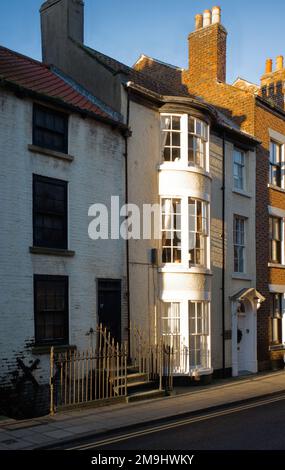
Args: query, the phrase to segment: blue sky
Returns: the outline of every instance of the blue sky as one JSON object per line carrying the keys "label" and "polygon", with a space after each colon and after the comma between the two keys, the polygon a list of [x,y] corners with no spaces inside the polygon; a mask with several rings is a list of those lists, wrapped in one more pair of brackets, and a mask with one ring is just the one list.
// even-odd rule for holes
{"label": "blue sky", "polygon": [[[166,62],[183,67],[187,67],[187,35],[193,30],[195,14],[200,13],[205,9],[217,5],[222,6],[222,21],[228,32],[228,82],[232,82],[238,75],[251,81],[258,82],[265,65],[265,58],[285,54],[284,28],[285,8],[285,0],[273,0],[269,3],[263,0],[109,0],[85,0],[85,43],[131,66],[142,52]],[[0,6],[0,44],[38,59],[41,58],[39,10],[42,0],[2,0]]]}

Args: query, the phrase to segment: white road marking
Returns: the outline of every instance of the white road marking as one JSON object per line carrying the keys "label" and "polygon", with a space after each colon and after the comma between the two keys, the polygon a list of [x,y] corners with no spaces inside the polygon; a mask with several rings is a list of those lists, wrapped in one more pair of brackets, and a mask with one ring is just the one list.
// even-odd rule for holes
{"label": "white road marking", "polygon": [[278,396],[280,397],[271,398],[249,404],[241,405],[240,406],[206,414],[201,416],[183,419],[179,421],[174,422],[163,425],[158,425],[151,428],[122,435],[118,436],[111,437],[100,441],[96,441],[92,443],[84,444],[66,449],[67,450],[85,450],[92,449],[127,440],[152,434],[160,431],[164,431],[172,429],[178,427],[219,417],[262,406],[272,403],[284,400],[285,396]]}

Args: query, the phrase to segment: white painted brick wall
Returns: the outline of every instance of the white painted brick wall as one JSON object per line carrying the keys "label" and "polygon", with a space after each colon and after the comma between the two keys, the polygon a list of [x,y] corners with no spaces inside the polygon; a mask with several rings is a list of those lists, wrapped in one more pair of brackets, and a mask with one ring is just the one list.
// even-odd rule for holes
{"label": "white painted brick wall", "polygon": [[[34,337],[33,274],[69,275],[69,321],[70,343],[80,348],[89,347],[89,338],[85,333],[96,326],[97,299],[96,288],[96,278],[122,279],[123,288],[126,289],[125,270],[125,244],[124,240],[114,241],[91,241],[88,236],[88,210],[90,205],[97,202],[103,203],[110,207],[110,195],[119,195],[124,203],[124,144],[122,136],[108,126],[90,119],[82,119],[79,115],[71,114],[69,122],[69,153],[75,157],[71,163],[32,153],[28,149],[28,144],[32,144],[32,101],[25,99],[21,100],[14,95],[0,89],[0,216],[1,220],[0,247],[0,384],[9,384],[13,373],[17,369],[16,358],[21,356],[27,365],[38,357],[41,362],[35,376],[41,384],[47,381],[49,356],[31,356],[31,347]],[[32,173],[69,181],[69,249],[76,252],[75,258],[63,258],[30,254],[29,249],[32,244]],[[125,292],[122,291],[122,316],[126,325],[127,314]]]}

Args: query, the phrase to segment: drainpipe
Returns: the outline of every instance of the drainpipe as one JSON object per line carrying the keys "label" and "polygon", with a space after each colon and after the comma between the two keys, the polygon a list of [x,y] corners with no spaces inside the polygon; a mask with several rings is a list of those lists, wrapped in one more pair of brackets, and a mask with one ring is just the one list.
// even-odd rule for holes
{"label": "drainpipe", "polygon": [[226,159],[225,152],[226,154],[225,139],[225,133],[223,133],[223,172],[222,195],[222,362],[223,378],[226,374],[225,359],[225,270],[226,254],[225,249],[226,251],[225,234],[225,219],[226,197],[225,191],[226,181],[226,171],[225,167]]}
{"label": "drainpipe", "polygon": [[[127,279],[127,305],[128,327],[128,356],[130,359],[130,281],[129,258],[129,241],[127,237],[126,244],[126,263],[127,273],[126,271]],[[128,193],[129,189],[128,172],[128,139],[131,135],[130,131],[127,131],[124,136],[125,144],[125,149],[124,153],[125,161],[125,204],[128,204],[129,200]],[[129,128],[130,116],[130,101],[129,90],[127,87],[127,110],[126,123]]]}

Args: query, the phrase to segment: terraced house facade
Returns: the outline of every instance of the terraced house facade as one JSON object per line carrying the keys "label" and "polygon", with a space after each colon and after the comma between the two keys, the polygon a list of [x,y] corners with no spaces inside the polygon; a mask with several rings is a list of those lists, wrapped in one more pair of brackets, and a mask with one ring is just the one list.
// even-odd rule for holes
{"label": "terraced house facade", "polygon": [[[255,148],[258,141],[248,133],[242,131],[239,125],[218,107],[214,107],[189,90],[184,81],[184,71],[144,56],[131,68],[83,44],[83,2],[47,1],[41,8],[43,56],[45,62],[54,64],[89,89],[93,88],[101,99],[110,99],[115,109],[123,115],[132,132],[126,146],[128,201],[143,209],[143,204],[159,204],[161,208],[161,241],[152,236],[147,239],[131,239],[128,244],[129,296],[129,320],[140,325],[151,343],[156,343],[161,337],[176,350],[175,372],[177,376],[207,380],[214,374],[237,374],[241,371],[257,372],[256,337],[256,315],[263,297],[256,291],[255,238],[249,235],[255,233]],[[61,29],[62,15],[67,13],[72,22],[68,23],[68,31]],[[244,325],[237,322],[237,309],[241,309]]]}
{"label": "terraced house facade", "polygon": [[[43,64],[0,47],[1,109],[7,119],[1,121],[2,202],[5,234],[1,239],[1,311],[5,327],[1,369],[1,384],[15,385],[21,368],[29,366],[43,390],[48,390],[49,349],[53,344],[64,350],[85,350],[92,341],[95,328],[101,322],[117,341],[128,341],[131,359],[136,327],[142,331],[147,345],[158,345],[161,341],[174,350],[174,373],[176,380],[210,382],[212,377],[239,375],[282,365],[285,337],[284,304],[285,300],[284,253],[285,184],[284,173],[285,119],[283,88],[284,72],[282,56],[277,58],[277,70],[272,71],[272,61],[268,60],[260,87],[240,78],[232,85],[226,84],[226,51],[227,31],[221,23],[221,10],[217,6],[196,17],[195,30],[189,36],[189,67],[186,71],[142,54],[132,68],[84,45],[84,3],[80,0],[47,0],[41,7],[41,20]],[[111,211],[111,196],[116,196],[153,222],[160,220],[147,235],[140,226],[138,235],[126,240],[91,240],[88,234],[88,210],[93,203],[103,204]],[[21,222],[22,231],[10,238],[10,214]],[[21,326],[21,333],[14,332],[15,321]],[[14,133],[16,119],[21,138]],[[10,153],[18,157],[11,161]]]}

